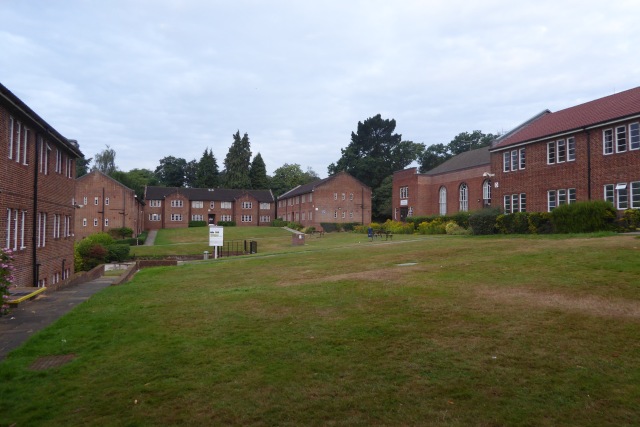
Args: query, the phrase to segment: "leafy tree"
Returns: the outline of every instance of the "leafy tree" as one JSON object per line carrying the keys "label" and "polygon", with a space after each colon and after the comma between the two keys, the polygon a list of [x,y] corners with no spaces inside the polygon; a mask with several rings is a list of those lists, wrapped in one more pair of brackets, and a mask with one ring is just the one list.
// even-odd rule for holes
{"label": "leafy tree", "polygon": [[89,166],[92,160],[92,158],[85,158],[81,157],[76,160],[76,178],[78,178],[85,175],[89,172]]}
{"label": "leafy tree", "polygon": [[205,149],[205,150],[198,164],[196,172],[196,188],[214,188],[219,186],[219,174],[217,161],[211,149]]}
{"label": "leafy tree", "polygon": [[387,219],[392,217],[392,207],[393,175],[388,175],[382,182],[380,186],[373,191],[372,198],[373,211],[372,213],[374,218],[382,219],[387,217]]}
{"label": "leafy tree", "polygon": [[198,188],[197,181],[197,176],[198,162],[194,159],[186,163],[185,168],[185,186],[187,187],[194,188]]}
{"label": "leafy tree", "polygon": [[233,136],[234,140],[227,154],[224,162],[225,168],[225,180],[224,184],[226,188],[235,189],[246,189],[251,187],[251,181],[249,174],[251,157],[250,142],[247,132],[241,139],[239,130]]}
{"label": "leafy tree", "polygon": [[134,169],[128,172],[118,171],[113,172],[110,176],[121,183],[134,191],[139,200],[143,200],[144,194],[145,186],[150,185],[158,185],[158,181],[153,172],[147,169]]}
{"label": "leafy tree", "polygon": [[269,189],[269,179],[267,175],[266,166],[260,153],[257,153],[252,162],[250,170],[249,175],[251,182],[251,188],[256,189]]}
{"label": "leafy tree", "polygon": [[117,170],[115,163],[116,152],[107,145],[105,150],[95,155],[94,165],[92,170],[98,170],[106,174],[106,175],[110,175]]}
{"label": "leafy tree", "polygon": [[271,189],[275,196],[279,196],[299,185],[303,185],[314,181],[318,179],[317,174],[311,170],[312,173],[304,172],[301,168],[299,164],[288,164],[286,163],[274,171],[274,174],[271,180]]}
{"label": "leafy tree", "polygon": [[440,143],[431,145],[425,149],[419,160],[420,165],[419,172],[424,173],[434,168],[454,156],[464,152],[480,148],[490,145],[492,141],[496,139],[499,135],[490,134],[485,134],[478,130],[471,132],[463,132],[459,134],[451,141],[446,145]]}
{"label": "leafy tree", "polygon": [[328,171],[330,175],[334,174],[340,171],[346,171],[373,189],[378,188],[384,179],[395,171],[403,169],[418,157],[424,149],[424,145],[410,141],[402,141],[402,135],[394,133],[396,125],[395,120],[382,119],[380,114],[358,123],[357,132],[351,134],[351,143],[345,148],[341,150],[342,156],[337,163],[329,164]]}
{"label": "leafy tree", "polygon": [[185,171],[187,163],[185,159],[181,158],[176,158],[172,156],[167,156],[160,160],[160,164],[155,171],[155,175],[161,185],[169,187],[182,187],[185,183]]}

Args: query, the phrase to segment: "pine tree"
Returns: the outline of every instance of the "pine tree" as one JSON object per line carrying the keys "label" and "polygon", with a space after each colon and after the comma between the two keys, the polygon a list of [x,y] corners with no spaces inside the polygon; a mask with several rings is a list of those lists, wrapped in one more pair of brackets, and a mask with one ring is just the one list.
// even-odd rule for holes
{"label": "pine tree", "polygon": [[269,179],[266,170],[266,166],[264,162],[260,153],[258,153],[254,158],[252,162],[251,167],[249,174],[251,183],[251,188],[256,189],[269,189]]}
{"label": "pine tree", "polygon": [[247,132],[241,139],[239,130],[233,136],[234,140],[227,154],[224,162],[225,168],[225,180],[224,187],[232,189],[246,189],[251,188],[251,181],[249,176],[251,156],[250,143]]}
{"label": "pine tree", "polygon": [[219,186],[219,174],[217,161],[211,149],[205,149],[205,150],[198,164],[196,174],[196,186],[199,188],[214,188]]}

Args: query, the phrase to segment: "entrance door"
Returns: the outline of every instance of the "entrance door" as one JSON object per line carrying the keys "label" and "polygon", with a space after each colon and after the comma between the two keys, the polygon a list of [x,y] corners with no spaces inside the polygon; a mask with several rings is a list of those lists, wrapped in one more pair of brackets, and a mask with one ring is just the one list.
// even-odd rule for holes
{"label": "entrance door", "polygon": [[401,207],[400,210],[400,221],[403,222],[406,220],[408,213],[408,208],[406,207]]}
{"label": "entrance door", "polygon": [[208,224],[211,225],[215,225],[215,214],[208,214]]}

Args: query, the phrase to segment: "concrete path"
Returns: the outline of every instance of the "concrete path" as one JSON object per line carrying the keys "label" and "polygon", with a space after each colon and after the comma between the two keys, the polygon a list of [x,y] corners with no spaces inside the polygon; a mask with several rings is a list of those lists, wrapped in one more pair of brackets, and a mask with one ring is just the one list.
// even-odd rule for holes
{"label": "concrete path", "polygon": [[157,230],[149,230],[147,237],[145,241],[144,246],[153,246],[154,244],[157,233]]}
{"label": "concrete path", "polygon": [[102,277],[93,281],[68,287],[57,291],[40,294],[35,300],[22,302],[16,307],[11,309],[10,315],[0,317],[0,361],[4,360],[8,353],[17,348],[25,342],[36,332],[48,326],[99,291],[111,285],[118,277]]}

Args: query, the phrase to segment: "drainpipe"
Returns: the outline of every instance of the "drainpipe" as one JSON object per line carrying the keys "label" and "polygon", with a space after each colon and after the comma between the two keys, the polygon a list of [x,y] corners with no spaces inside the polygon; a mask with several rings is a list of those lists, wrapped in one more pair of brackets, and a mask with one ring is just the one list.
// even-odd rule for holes
{"label": "drainpipe", "polygon": [[38,287],[39,265],[37,262],[37,238],[36,234],[38,231],[37,225],[38,199],[38,187],[39,165],[40,159],[39,154],[44,142],[38,133],[36,133],[35,155],[34,174],[33,203],[33,216],[32,223],[33,227],[32,238],[32,255],[33,277],[33,286]]}
{"label": "drainpipe", "polygon": [[587,183],[588,199],[590,202],[592,198],[591,177],[591,147],[590,130],[586,129],[587,141]]}

